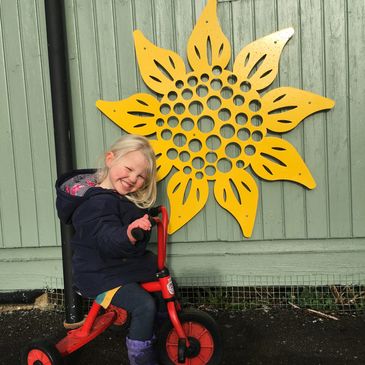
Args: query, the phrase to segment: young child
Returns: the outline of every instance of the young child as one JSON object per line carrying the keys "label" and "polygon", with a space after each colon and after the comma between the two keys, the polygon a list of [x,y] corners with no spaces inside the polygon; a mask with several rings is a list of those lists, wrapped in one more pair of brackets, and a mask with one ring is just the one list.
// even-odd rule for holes
{"label": "young child", "polygon": [[[56,182],[57,195],[56,206],[60,220],[67,224],[73,224],[76,232],[71,242],[73,250],[73,277],[75,285],[84,297],[101,298],[109,297],[109,302],[128,311],[132,315],[128,336],[126,340],[130,365],[139,364],[156,365],[153,348],[153,329],[156,312],[155,299],[137,284],[140,282],[156,280],[157,263],[156,256],[146,249],[150,234],[151,225],[146,210],[154,204],[156,197],[156,165],[154,152],[146,138],[134,135],[125,135],[116,141],[105,155],[105,166],[97,171],[93,170],[78,170],[60,177]],[[139,227],[148,232],[145,239],[137,242],[131,234],[132,229]]]}

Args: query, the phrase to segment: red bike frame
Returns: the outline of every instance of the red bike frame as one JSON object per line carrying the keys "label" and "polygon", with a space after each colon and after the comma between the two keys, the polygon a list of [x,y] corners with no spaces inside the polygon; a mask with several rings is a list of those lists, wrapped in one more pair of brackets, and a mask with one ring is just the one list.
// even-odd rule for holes
{"label": "red bike frame", "polygon": [[[163,297],[166,301],[168,311],[171,322],[179,338],[179,341],[185,343],[186,348],[190,346],[189,341],[179,319],[178,314],[181,308],[175,297],[174,289],[171,277],[168,270],[165,266],[167,237],[168,218],[167,209],[163,206],[158,206],[158,212],[162,217],[152,217],[157,226],[158,242],[158,272],[156,275],[159,281],[147,282],[140,284],[147,292],[161,292]],[[117,320],[117,311],[111,310],[99,315],[101,307],[98,303],[94,301],[84,322],[81,327],[68,331],[66,336],[57,343],[56,347],[63,357],[75,351],[96,337]]]}

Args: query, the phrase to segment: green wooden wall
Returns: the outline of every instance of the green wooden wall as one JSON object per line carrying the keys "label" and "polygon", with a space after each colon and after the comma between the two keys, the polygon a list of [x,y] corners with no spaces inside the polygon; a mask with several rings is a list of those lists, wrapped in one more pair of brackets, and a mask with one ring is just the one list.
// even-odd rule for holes
{"label": "green wooden wall", "polygon": [[[337,273],[355,273],[364,271],[365,257],[365,194],[363,186],[365,175],[365,82],[365,0],[220,0],[218,4],[218,15],[223,31],[232,44],[232,61],[244,46],[256,39],[287,27],[293,27],[296,33],[284,48],[280,63],[280,72],[272,87],[291,86],[314,92],[334,99],[337,103],[333,110],[310,117],[285,136],[303,156],[317,183],[317,187],[310,191],[294,183],[257,181],[261,193],[255,227],[251,239],[243,239],[237,222],[210,197],[206,208],[170,239],[169,254],[176,275],[219,276],[230,274],[288,276],[300,274]],[[61,276],[59,227],[54,208],[55,163],[43,0],[0,0],[0,165],[0,290],[42,288],[46,276]],[[157,46],[176,51],[186,62],[186,43],[207,0],[65,0],[68,56],[70,75],[75,160],[78,168],[95,166],[103,150],[122,133],[94,107],[97,99],[118,100],[139,92],[151,92],[142,81],[135,58],[132,31],[139,28]],[[167,204],[165,197],[166,181],[159,185],[160,202]]]}

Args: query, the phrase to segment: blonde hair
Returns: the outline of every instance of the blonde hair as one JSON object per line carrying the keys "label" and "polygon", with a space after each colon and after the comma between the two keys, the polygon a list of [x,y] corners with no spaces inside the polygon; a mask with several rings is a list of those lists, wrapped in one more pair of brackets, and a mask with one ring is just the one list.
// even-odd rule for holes
{"label": "blonde hair", "polygon": [[130,152],[140,151],[146,159],[148,166],[146,173],[146,178],[142,187],[134,192],[124,196],[141,208],[149,208],[155,203],[157,194],[156,179],[156,163],[155,154],[147,138],[138,135],[126,134],[117,140],[104,155],[104,166],[98,169],[96,175],[97,183],[100,184],[108,175],[109,169],[105,163],[105,158],[108,152],[112,152],[115,157],[114,162],[117,162]]}

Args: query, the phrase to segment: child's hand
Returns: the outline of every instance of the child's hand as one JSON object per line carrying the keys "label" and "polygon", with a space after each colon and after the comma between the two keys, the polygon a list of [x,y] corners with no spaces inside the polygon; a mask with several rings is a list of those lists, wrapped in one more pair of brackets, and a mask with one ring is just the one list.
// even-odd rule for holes
{"label": "child's hand", "polygon": [[140,228],[147,231],[151,230],[151,223],[147,214],[146,213],[143,217],[138,219],[134,221],[128,226],[127,231],[127,235],[131,243],[134,244],[136,243],[136,239],[133,237],[131,233],[134,228]]}

